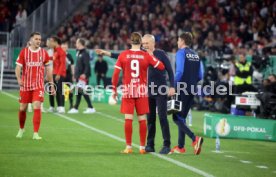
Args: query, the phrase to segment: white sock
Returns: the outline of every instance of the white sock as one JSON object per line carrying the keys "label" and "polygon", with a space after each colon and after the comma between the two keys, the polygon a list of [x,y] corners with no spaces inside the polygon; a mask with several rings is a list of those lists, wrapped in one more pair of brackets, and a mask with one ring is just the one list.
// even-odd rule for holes
{"label": "white sock", "polygon": [[145,146],[140,146],[140,150],[145,150]]}
{"label": "white sock", "polygon": [[127,144],[127,148],[130,149],[133,147],[128,145]]}

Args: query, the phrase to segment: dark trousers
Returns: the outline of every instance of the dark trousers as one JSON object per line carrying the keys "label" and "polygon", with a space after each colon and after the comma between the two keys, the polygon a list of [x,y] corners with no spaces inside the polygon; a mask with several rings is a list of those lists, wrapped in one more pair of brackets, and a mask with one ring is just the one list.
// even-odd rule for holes
{"label": "dark trousers", "polygon": [[244,84],[242,85],[236,85],[235,88],[235,92],[236,94],[240,94],[247,91],[251,92],[255,92],[256,90],[253,85]]}
{"label": "dark trousers", "polygon": [[103,75],[99,74],[97,76],[97,85],[100,85],[100,81],[102,80],[104,84],[104,87],[106,87],[106,75],[102,76]]}
{"label": "dark trousers", "polygon": [[167,96],[159,95],[157,96],[153,96],[149,97],[149,106],[150,112],[147,116],[148,126],[148,128],[147,145],[153,147],[154,147],[154,142],[156,131],[156,106],[157,106],[159,118],[160,123],[162,132],[163,140],[163,146],[170,147],[171,142],[170,141],[170,133],[169,124],[167,118]]}
{"label": "dark trousers", "polygon": [[69,109],[73,108],[73,93],[70,92],[69,95],[69,106],[70,104]]}
{"label": "dark trousers", "polygon": [[[54,83],[56,87],[56,99],[58,107],[64,107],[64,96],[62,92],[62,84],[65,80],[65,78],[61,76],[60,75],[60,80],[57,82],[55,81],[56,75],[53,75],[54,81]],[[55,106],[54,96],[53,95],[49,95],[50,106],[52,107],[56,107]]]}
{"label": "dark trousers", "polygon": [[82,90],[80,89],[76,97],[76,102],[74,108],[77,109],[78,109],[79,106],[81,101],[82,95],[87,103],[88,107],[89,108],[93,108],[92,103],[88,94],[84,94]]}
{"label": "dark trousers", "polygon": [[186,134],[193,140],[191,141],[195,141],[195,136],[194,134],[189,128],[186,124],[186,118],[189,111],[193,103],[193,95],[186,95],[182,94],[179,96],[182,103],[182,111],[178,113],[173,114],[173,119],[176,124],[177,124],[178,128],[178,144],[179,148],[183,148],[185,145],[185,136]]}

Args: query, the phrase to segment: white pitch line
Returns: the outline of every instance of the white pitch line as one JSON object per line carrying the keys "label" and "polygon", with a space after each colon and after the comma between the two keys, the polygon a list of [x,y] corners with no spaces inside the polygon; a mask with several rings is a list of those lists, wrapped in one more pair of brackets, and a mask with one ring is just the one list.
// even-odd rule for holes
{"label": "white pitch line", "polygon": [[225,157],[230,158],[237,158],[234,156],[228,155],[224,155]]}
{"label": "white pitch line", "polygon": [[241,160],[239,161],[246,164],[251,164],[252,162],[251,161]]}
{"label": "white pitch line", "polygon": [[124,123],[124,120],[121,119],[107,114],[100,112],[96,112],[96,114],[102,115],[113,120]]}
{"label": "white pitch line", "polygon": [[214,150],[216,151],[210,151],[214,153],[220,154],[224,153],[224,151],[220,151]]}
{"label": "white pitch line", "polygon": [[259,165],[261,166],[256,166],[257,168],[264,169],[268,169],[268,167],[267,166]]}
{"label": "white pitch line", "polygon": [[[111,138],[120,142],[124,142],[123,143],[126,141],[122,138],[118,137],[114,135],[86,124],[82,122],[65,115],[64,115],[56,113],[54,114],[66,120],[77,124],[93,131]],[[173,159],[156,153],[149,153],[152,154],[154,156],[172,163],[180,167],[184,168],[200,175],[206,177],[214,177],[213,175],[198,169],[192,166],[188,165],[184,163]],[[13,98],[18,99],[17,97],[13,95],[6,92],[2,91],[2,93],[8,96]],[[134,147],[139,148],[140,146],[136,144],[133,144]]]}

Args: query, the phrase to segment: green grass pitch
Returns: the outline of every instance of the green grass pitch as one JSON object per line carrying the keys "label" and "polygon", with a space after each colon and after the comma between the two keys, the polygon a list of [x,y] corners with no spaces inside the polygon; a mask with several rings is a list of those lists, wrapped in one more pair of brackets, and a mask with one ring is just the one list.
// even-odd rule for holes
{"label": "green grass pitch", "polygon": [[[224,153],[214,153],[215,145],[215,139],[205,137],[202,152],[199,156],[193,155],[190,138],[186,138],[186,153],[181,155],[177,154],[159,156],[152,154],[140,155],[137,148],[134,149],[134,154],[126,155],[119,152],[124,149],[125,145],[121,140],[124,139],[123,120],[123,115],[119,113],[119,105],[113,106],[105,104],[93,104],[98,112],[92,115],[85,115],[81,113],[73,115],[65,114],[62,116],[50,113],[43,113],[40,134],[43,138],[40,142],[32,140],[32,113],[27,113],[26,130],[23,139],[16,139],[15,137],[18,130],[18,119],[17,117],[19,105],[17,99],[0,92],[0,177],[87,177],[91,176],[96,177],[183,177],[205,176],[242,177],[250,176],[263,177],[276,176],[276,143],[272,142],[226,139],[221,139],[221,149]],[[192,130],[198,135],[202,135],[203,131],[203,116],[204,112],[193,111],[193,123]],[[169,121],[171,129],[171,134],[172,146],[177,145],[177,128],[170,116]],[[157,122],[156,149],[158,152],[162,146],[162,139],[159,122]],[[139,144],[138,127],[138,120],[134,121],[133,140],[134,144]],[[79,110],[83,111],[86,106],[84,99]],[[45,97],[45,107],[48,108],[48,96]],[[17,97],[18,92],[8,92]],[[68,102],[66,106],[68,109]]]}

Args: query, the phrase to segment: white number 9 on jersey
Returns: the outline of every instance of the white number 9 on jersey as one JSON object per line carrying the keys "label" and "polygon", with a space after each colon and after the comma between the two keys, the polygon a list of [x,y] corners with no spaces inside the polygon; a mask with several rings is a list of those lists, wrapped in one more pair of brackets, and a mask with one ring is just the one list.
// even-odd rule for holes
{"label": "white number 9 on jersey", "polygon": [[131,70],[134,72],[131,72],[131,76],[134,77],[138,77],[139,75],[139,61],[137,60],[131,60]]}

